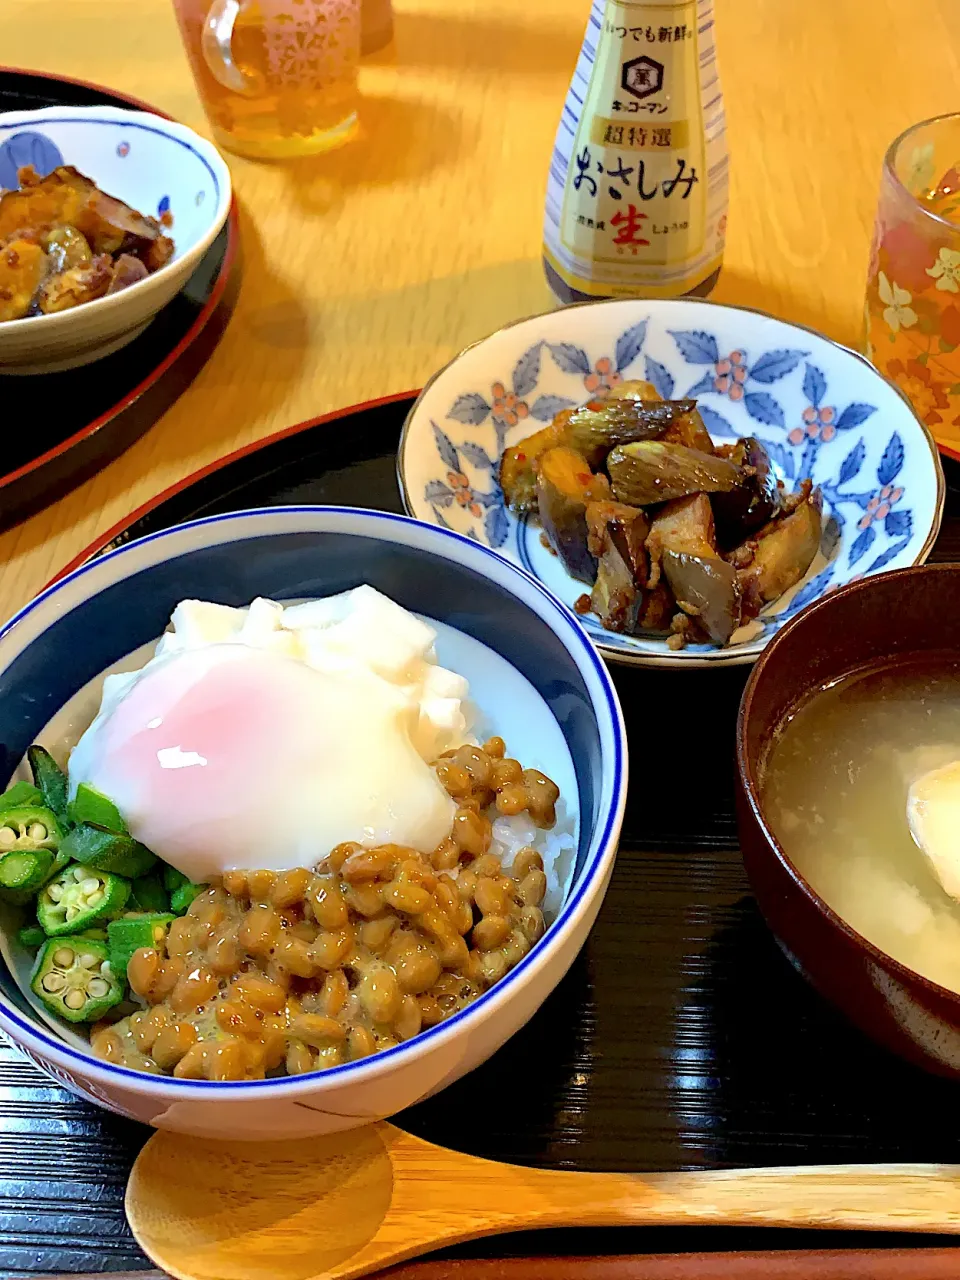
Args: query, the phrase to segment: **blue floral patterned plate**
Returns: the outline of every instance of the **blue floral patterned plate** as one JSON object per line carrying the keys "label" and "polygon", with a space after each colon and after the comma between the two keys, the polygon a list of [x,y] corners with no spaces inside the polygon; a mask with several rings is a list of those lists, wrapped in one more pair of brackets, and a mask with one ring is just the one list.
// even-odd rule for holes
{"label": "blue floral patterned plate", "polygon": [[729,646],[693,645],[675,653],[657,636],[624,636],[604,630],[591,614],[583,620],[601,652],[612,660],[650,665],[691,666],[752,662],[779,625],[813,600],[865,575],[923,562],[932,547],[942,516],[944,482],[934,441],[901,393],[860,356],[811,331],[750,310],[687,299],[586,303],[512,324],[462,352],[427,384],[405,422],[397,468],[405,506],[414,517],[462,532],[518,563],[570,606],[585,590],[541,543],[539,526],[506,510],[497,480],[501,450],[551,421],[556,412],[601,394],[621,380],[644,378],[665,398],[696,397],[706,426],[717,443],[750,434],[763,442],[788,490],[810,476],[824,496],[824,530],[820,552],[803,581],[736,634]]}

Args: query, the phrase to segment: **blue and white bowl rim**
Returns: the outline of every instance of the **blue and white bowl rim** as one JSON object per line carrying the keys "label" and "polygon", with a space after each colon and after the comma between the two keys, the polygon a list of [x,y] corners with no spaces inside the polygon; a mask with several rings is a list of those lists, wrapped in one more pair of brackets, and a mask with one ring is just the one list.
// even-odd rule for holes
{"label": "blue and white bowl rim", "polygon": [[[0,991],[0,1012],[32,1046],[69,1066],[81,1066],[86,1075],[135,1083],[140,1092],[171,1097],[215,1090],[237,1096],[265,1096],[348,1076],[353,1079],[382,1074],[400,1056],[412,1058],[426,1042],[450,1039],[465,1019],[489,1014],[491,1003],[559,946],[561,929],[585,908],[587,895],[612,858],[625,805],[627,776],[626,729],[613,682],[599,653],[575,615],[535,579],[493,551],[456,532],[436,527],[403,515],[355,507],[304,505],[254,508],[196,519],[137,539],[95,557],[47,587],[0,628],[0,641],[25,624],[41,605],[108,564],[154,543],[212,526],[255,520],[285,520],[292,515],[319,517],[318,533],[327,520],[355,519],[371,525],[371,531],[349,530],[358,536],[377,537],[377,529],[419,535],[428,542],[447,545],[460,553],[445,557],[460,563],[471,558],[525,590],[515,592],[522,599],[528,593],[550,608],[539,614],[546,623],[551,615],[559,625],[554,627],[587,681],[593,676],[596,684],[590,693],[602,695],[614,755],[605,761],[600,807],[602,828],[593,834],[582,872],[547,934],[502,980],[467,1007],[409,1041],[362,1060],[304,1075],[246,1082],[193,1081],[154,1076],[111,1064],[75,1049],[21,1014]],[[42,627],[26,637],[23,648],[43,635]]]}

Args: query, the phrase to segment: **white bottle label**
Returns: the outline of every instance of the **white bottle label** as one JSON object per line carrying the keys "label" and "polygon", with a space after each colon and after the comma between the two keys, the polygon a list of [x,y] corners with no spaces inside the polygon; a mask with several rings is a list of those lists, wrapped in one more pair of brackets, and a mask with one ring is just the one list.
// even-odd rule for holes
{"label": "white bottle label", "polygon": [[569,287],[593,296],[677,296],[705,280],[721,264],[726,217],[727,165],[723,104],[714,54],[712,0],[666,0],[658,5],[634,0],[594,0],[582,50],[561,117],[548,183],[544,236],[545,258]]}

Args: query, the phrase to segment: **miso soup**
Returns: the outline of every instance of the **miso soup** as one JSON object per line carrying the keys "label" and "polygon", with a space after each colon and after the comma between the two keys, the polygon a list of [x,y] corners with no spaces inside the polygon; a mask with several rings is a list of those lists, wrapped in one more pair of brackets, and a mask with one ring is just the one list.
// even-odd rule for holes
{"label": "miso soup", "polygon": [[[953,655],[856,672],[808,698],[778,732],[765,758],[761,782],[763,804],[770,826],[790,860],[825,902],[860,934],[889,955],[929,979],[960,993],[960,903],[945,892],[933,867],[912,836],[907,812],[909,787],[922,776],[960,758],[960,660]],[[957,828],[957,859],[960,863],[960,832]]]}

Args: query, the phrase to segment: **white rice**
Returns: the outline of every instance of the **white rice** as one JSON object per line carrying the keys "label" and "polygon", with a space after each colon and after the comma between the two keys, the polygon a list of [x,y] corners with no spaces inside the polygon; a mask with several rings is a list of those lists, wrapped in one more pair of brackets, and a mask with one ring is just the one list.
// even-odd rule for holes
{"label": "white rice", "polygon": [[500,816],[493,822],[491,851],[500,858],[504,870],[509,871],[517,852],[523,847],[532,846],[542,855],[547,881],[547,888],[542,907],[548,925],[555,919],[569,891],[574,872],[576,853],[576,823],[562,797],[557,804],[557,820],[555,826],[548,830],[537,829],[527,812],[511,817]]}

